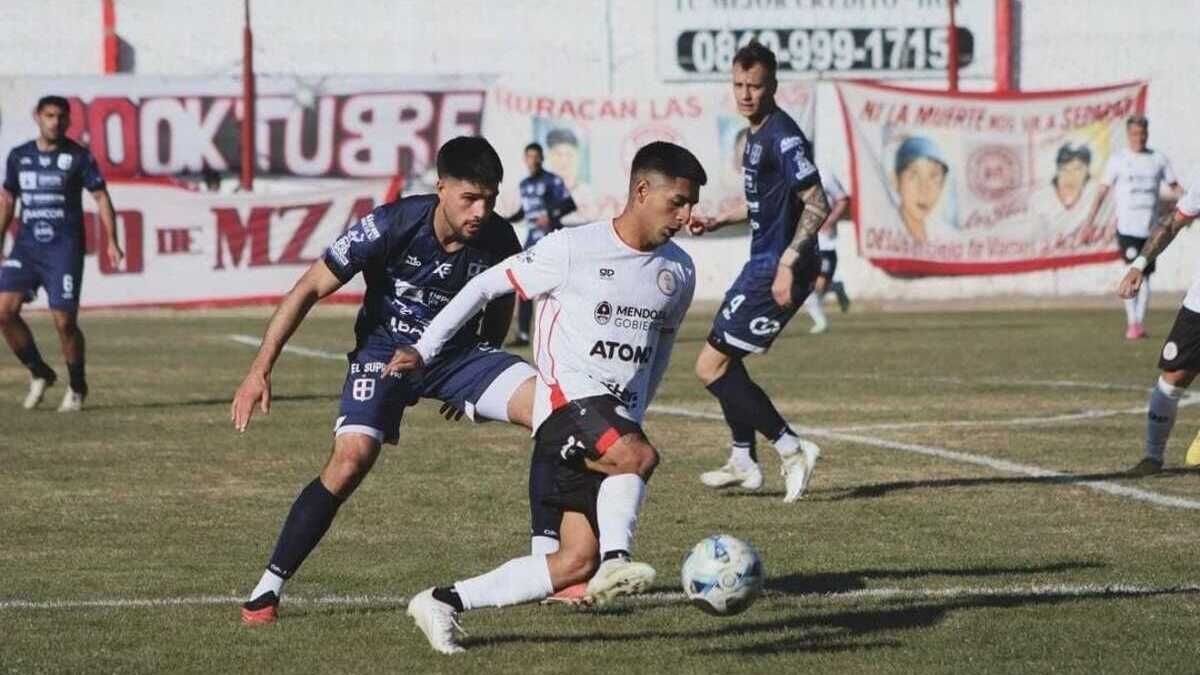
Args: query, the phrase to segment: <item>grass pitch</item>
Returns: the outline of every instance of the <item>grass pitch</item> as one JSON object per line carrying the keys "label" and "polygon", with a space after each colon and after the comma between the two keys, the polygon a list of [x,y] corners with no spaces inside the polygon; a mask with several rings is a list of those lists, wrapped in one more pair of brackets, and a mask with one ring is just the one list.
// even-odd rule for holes
{"label": "grass pitch", "polygon": [[[806,317],[798,317],[767,358],[750,359],[750,370],[795,424],[815,428],[824,453],[807,497],[785,507],[773,449],[762,445],[769,480],[760,493],[712,492],[699,485],[698,474],[723,462],[727,438],[715,403],[690,373],[714,307],[693,308],[657,403],[697,415],[652,413],[645,426],[665,458],[649,489],[636,555],[659,568],[659,585],[651,596],[596,613],[534,606],[467,613],[467,655],[437,656],[403,613],[402,600],[428,586],[480,573],[527,550],[526,477],[529,439],[515,427],[442,422],[431,402],[408,413],[399,447],[388,446],[365,484],[342,509],[328,536],[289,585],[278,626],[250,630],[239,623],[236,605],[259,576],[291,501],[326,459],[344,362],[286,354],[274,373],[274,411],[239,436],[228,423],[229,400],[254,352],[226,336],[262,333],[263,313],[85,315],[92,397],[83,415],[19,411],[27,375],[8,356],[0,372],[0,670],[11,672],[817,672],[1195,672],[1200,650],[1192,636],[1200,616],[1200,588],[1195,561],[1200,475],[1179,469],[1137,481],[1120,475],[1140,457],[1146,396],[1172,312],[1153,314],[1150,340],[1127,343],[1116,301],[1111,309],[834,315],[831,333],[809,337]],[[768,573],[767,594],[745,614],[712,618],[682,603],[677,594],[679,560],[696,540],[718,530],[748,539],[761,550]],[[335,353],[350,348],[352,317],[342,308],[314,313],[291,344]],[[1184,406],[1167,458],[1176,467],[1200,423],[1200,410]],[[57,352],[48,317],[32,316],[43,353]]]}

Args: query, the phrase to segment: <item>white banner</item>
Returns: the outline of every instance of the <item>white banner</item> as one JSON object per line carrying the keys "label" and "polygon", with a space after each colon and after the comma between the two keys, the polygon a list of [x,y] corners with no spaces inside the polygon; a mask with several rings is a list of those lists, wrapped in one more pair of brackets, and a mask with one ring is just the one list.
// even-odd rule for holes
{"label": "white banner", "polygon": [[[885,78],[944,77],[949,55],[949,10],[946,0],[783,0],[734,2],[718,0],[657,0],[657,58],[659,76],[667,81],[721,79],[727,77],[735,50],[755,39],[772,49],[778,58],[780,78],[826,73]],[[960,54],[961,77],[992,77],[995,60],[995,1],[973,0],[956,5],[956,22]]]}
{"label": "white banner", "polygon": [[[489,92],[485,131],[506,163],[506,189],[499,209],[505,213],[517,210],[515,186],[525,171],[511,159],[522,157],[524,145],[535,140],[545,148],[545,169],[562,176],[580,210],[563,220],[574,223],[616,216],[627,200],[630,162],[639,147],[659,139],[683,145],[695,154],[707,171],[708,183],[701,191],[701,211],[712,214],[729,200],[744,201],[741,161],[748,123],[735,110],[731,86],[726,83],[672,89],[672,94],[653,97],[564,97],[560,95],[542,95],[497,88]],[[811,139],[813,131],[815,96],[814,82],[782,82],[777,95],[778,103],[792,115]]]}
{"label": "white banner", "polygon": [[1117,257],[1114,214],[1106,206],[1093,223],[1086,220],[1109,156],[1126,145],[1125,118],[1144,109],[1147,84],[1137,83],[1087,90],[1011,94],[965,93],[953,94],[859,82],[837,83],[850,144],[856,224],[860,254],[888,273],[906,276],[1004,274],[1107,261]]}
{"label": "white banner", "polygon": [[[87,251],[81,297],[84,308],[156,306],[194,307],[273,302],[287,292],[303,272],[346,227],[384,202],[394,184],[388,181],[358,181],[343,189],[283,195],[227,195],[199,192],[161,182],[110,182],[109,189],[118,217],[119,238],[127,255],[122,267],[114,269],[96,245],[103,240],[90,196],[84,196]],[[358,278],[337,293],[344,301],[358,300],[364,287]],[[44,307],[46,299],[43,291],[32,307]]]}

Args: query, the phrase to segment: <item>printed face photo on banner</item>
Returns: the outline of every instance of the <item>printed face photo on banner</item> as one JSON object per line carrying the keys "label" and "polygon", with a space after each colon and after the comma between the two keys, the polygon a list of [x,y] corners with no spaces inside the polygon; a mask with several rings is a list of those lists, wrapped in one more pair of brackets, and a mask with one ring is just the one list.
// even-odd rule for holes
{"label": "printed face photo on banner", "polygon": [[974,94],[951,94],[859,83],[837,84],[851,138],[860,251],[877,267],[900,276],[1020,272],[1115,259],[1113,210],[1106,203],[1092,223],[1087,218],[1105,162],[1114,150],[1124,146],[1124,117],[1141,108],[1146,87],[1139,84],[1076,92],[1043,92],[1027,96],[998,97]]}

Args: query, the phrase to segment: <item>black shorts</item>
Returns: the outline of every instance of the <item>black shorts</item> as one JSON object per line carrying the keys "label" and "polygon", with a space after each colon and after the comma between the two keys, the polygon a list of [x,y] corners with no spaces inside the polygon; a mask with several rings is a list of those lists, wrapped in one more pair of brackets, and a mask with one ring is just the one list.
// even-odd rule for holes
{"label": "black shorts", "polygon": [[818,274],[818,278],[824,278],[831,282],[836,272],[838,262],[837,251],[819,251],[820,261],[820,268]]}
{"label": "black shorts", "polygon": [[[1148,239],[1124,235],[1117,233],[1117,240],[1124,261],[1128,264],[1132,263],[1139,255],[1147,240]],[[1143,272],[1143,276],[1150,276],[1155,270],[1155,263],[1152,261]]]}
{"label": "black shorts", "polygon": [[598,533],[596,501],[600,485],[607,475],[587,469],[583,457],[598,458],[622,436],[633,433],[642,434],[641,427],[629,418],[620,400],[610,396],[597,396],[572,401],[549,416],[537,430],[530,470],[529,488],[532,535],[558,538],[563,513],[569,511],[581,513],[587,517],[594,532]]}
{"label": "black shorts", "polygon": [[1185,370],[1200,371],[1200,313],[1193,312],[1185,307],[1181,307],[1162,349],[1158,368],[1164,371],[1174,371]]}

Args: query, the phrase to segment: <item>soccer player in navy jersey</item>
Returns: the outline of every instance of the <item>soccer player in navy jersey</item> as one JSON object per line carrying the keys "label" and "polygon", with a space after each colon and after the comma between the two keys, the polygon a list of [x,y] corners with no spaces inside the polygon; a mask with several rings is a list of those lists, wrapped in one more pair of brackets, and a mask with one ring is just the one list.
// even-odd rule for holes
{"label": "soccer player in navy jersey", "polygon": [[339,237],[288,293],[269,322],[260,349],[232,403],[231,416],[236,429],[244,432],[257,404],[266,414],[270,403],[270,373],[287,340],[313,306],[361,272],[368,286],[355,324],[356,346],[348,355],[348,370],[335,423],[332,453],[321,474],[302,490],[289,512],[265,572],[242,609],[242,620],[250,625],[275,622],[283,585],[321,540],[339,508],[369,472],[384,443],[397,443],[402,412],[422,398],[440,399],[475,419],[483,418],[530,426],[534,372],[526,362],[497,348],[509,329],[513,307],[511,298],[500,299],[472,317],[447,343],[447,348],[419,374],[385,375],[384,368],[398,347],[415,343],[435,315],[473,278],[521,249],[510,224],[492,211],[503,172],[499,156],[485,139],[461,136],[446,143],[437,154],[437,194],[407,197],[378,207]]}
{"label": "soccer player in navy jersey", "polygon": [[733,92],[738,111],[751,123],[743,157],[745,203],[713,220],[697,221],[688,227],[694,236],[749,219],[751,230],[751,257],[727,292],[696,364],[696,373],[719,402],[732,436],[731,455],[724,467],[701,475],[703,484],[717,488],[736,485],[755,490],[763,484],[755,450],[756,431],[772,441],[781,458],[786,488],[784,502],[793,502],[803,495],[820,451],[816,445],[797,436],[765,393],[751,378],[742,361],[750,354],[764,354],[809,294],[821,269],[816,238],[829,210],[818,169],[813,163],[811,145],[795,121],[775,103],[777,61],[772,51],[754,41],[736,52],[733,62]]}
{"label": "soccer player in navy jersey", "polygon": [[55,383],[57,376],[41,356],[27,323],[19,316],[23,304],[34,297],[39,286],[45,289],[69,375],[69,385],[58,410],[64,412],[81,410],[88,390],[85,374],[85,338],[77,322],[85,249],[81,192],[86,188],[94,198],[104,236],[104,252],[115,267],[119,265],[124,256],[116,237],[114,210],[103,178],[91,153],[65,135],[69,125],[69,102],[61,96],[45,96],[38,101],[35,118],[40,131],[37,138],[14,148],[8,156],[0,199],[0,254],[17,200],[21,203],[20,224],[11,252],[0,263],[0,328],[10,349],[29,370],[33,379],[22,407],[32,410],[42,402],[46,389]]}
{"label": "soccer player in navy jersey", "polygon": [[[542,146],[535,142],[525,146],[524,159],[529,175],[521,181],[519,188],[520,192],[521,206],[518,211],[509,217],[510,222],[526,222],[528,229],[524,248],[529,249],[546,235],[562,227],[561,219],[576,210],[576,205],[562,178],[544,169],[544,155]],[[508,346],[527,346],[530,341],[530,329],[533,313],[532,300],[520,300],[518,307],[518,324],[516,337]]]}

